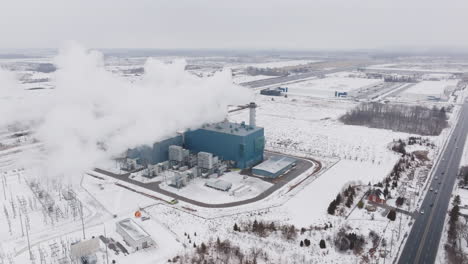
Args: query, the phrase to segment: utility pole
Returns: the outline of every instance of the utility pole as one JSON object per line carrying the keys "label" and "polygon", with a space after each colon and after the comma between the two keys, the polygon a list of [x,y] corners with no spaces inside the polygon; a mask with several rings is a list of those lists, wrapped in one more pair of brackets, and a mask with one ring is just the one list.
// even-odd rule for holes
{"label": "utility pole", "polygon": [[80,213],[82,225],[83,239],[86,239],[85,234],[85,228],[83,214],[83,206],[81,201],[79,201],[80,205]]}
{"label": "utility pole", "polygon": [[6,179],[4,173],[2,176],[2,180],[3,190],[5,202],[7,200],[6,193],[6,189],[5,187],[6,183]]}
{"label": "utility pole", "polygon": [[398,236],[398,241],[400,239],[401,225],[402,218],[402,214],[400,211],[399,215],[400,215],[399,227]]}
{"label": "utility pole", "polygon": [[[26,222],[25,221],[26,231],[27,239],[29,252],[30,256],[30,260],[33,260],[33,256],[32,254],[30,242],[28,228],[29,230],[29,224]],[[26,221],[28,221],[27,217],[25,220]]]}
{"label": "utility pole", "polygon": [[391,245],[390,252],[391,256],[392,256],[393,242],[393,238],[394,230],[392,229]]}
{"label": "utility pole", "polygon": [[[109,264],[108,250],[108,246],[107,243],[104,243],[106,248],[106,256],[107,264]],[[104,235],[106,238],[107,239],[105,224],[103,222],[104,228]]]}

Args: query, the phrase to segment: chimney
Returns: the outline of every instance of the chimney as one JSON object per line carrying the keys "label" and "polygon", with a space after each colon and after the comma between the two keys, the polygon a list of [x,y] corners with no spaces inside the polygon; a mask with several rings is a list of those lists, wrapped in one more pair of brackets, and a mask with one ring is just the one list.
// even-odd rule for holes
{"label": "chimney", "polygon": [[256,115],[256,109],[254,109],[258,106],[254,103],[256,102],[251,102],[249,105],[249,124],[253,129],[256,125],[255,121]]}

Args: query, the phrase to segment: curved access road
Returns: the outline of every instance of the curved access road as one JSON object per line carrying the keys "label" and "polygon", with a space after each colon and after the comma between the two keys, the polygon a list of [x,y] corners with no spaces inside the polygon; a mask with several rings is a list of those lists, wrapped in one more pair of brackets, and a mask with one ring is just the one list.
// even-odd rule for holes
{"label": "curved access road", "polygon": [[[321,163],[317,161],[295,157],[297,160],[295,169],[288,172],[275,180],[273,185],[269,188],[257,196],[252,198],[240,201],[216,204],[210,204],[191,199],[163,189],[159,186],[161,182],[143,183],[129,178],[130,174],[129,173],[123,174],[117,174],[96,168],[95,171],[104,175],[118,179],[132,184],[170,197],[182,201],[201,207],[210,208],[223,208],[234,207],[244,205],[262,200],[281,188],[294,179],[315,165],[315,169],[308,177],[321,170]],[[271,153],[266,152],[266,156]],[[286,156],[285,154],[280,154]]]}

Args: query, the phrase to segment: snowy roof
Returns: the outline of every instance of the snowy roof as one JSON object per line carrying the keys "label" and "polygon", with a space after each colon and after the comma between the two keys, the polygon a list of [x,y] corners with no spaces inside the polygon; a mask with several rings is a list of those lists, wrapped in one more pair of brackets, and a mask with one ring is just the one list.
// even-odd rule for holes
{"label": "snowy roof", "polygon": [[128,218],[123,220],[122,220],[117,223],[134,241],[138,241],[139,240],[150,236],[145,230],[135,223],[132,219]]}
{"label": "snowy roof", "polygon": [[232,184],[232,183],[223,180],[217,179],[211,179],[206,182],[206,185],[215,188],[223,189],[227,189],[231,188]]}
{"label": "snowy roof", "polygon": [[372,194],[377,196],[380,198],[378,199],[384,200],[386,199],[383,191],[379,188],[373,188],[375,189],[371,189],[369,195],[373,195]]}
{"label": "snowy roof", "polygon": [[271,156],[269,159],[254,167],[253,168],[253,169],[266,171],[272,173],[276,173],[295,162],[296,162],[296,159],[290,157],[282,156]]}
{"label": "snowy roof", "polygon": [[257,131],[258,131],[264,128],[260,127],[252,127],[247,124],[241,124],[223,121],[218,123],[212,124],[205,124],[205,125],[201,127],[201,129],[219,132],[227,134],[230,134],[238,136],[245,136]]}

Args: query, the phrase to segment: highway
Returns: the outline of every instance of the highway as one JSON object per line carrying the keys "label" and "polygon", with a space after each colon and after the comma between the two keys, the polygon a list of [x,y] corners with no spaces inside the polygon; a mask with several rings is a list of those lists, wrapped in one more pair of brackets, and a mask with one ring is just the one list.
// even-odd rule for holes
{"label": "highway", "polygon": [[468,103],[464,103],[462,107],[460,116],[451,136],[448,140],[446,147],[441,154],[439,162],[435,164],[434,173],[428,187],[433,189],[433,191],[428,190],[422,204],[400,257],[398,263],[402,264],[417,263],[431,264],[435,262],[440,240],[442,233],[446,216],[452,200],[452,192],[457,176],[468,129]]}

